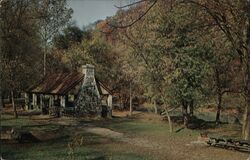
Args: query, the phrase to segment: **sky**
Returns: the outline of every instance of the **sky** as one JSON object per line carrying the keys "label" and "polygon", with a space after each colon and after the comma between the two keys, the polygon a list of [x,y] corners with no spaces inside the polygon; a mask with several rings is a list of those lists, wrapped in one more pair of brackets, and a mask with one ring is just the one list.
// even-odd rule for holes
{"label": "sky", "polygon": [[73,15],[72,16],[72,21],[75,21],[77,26],[81,27],[80,28],[101,19],[105,19],[106,17],[114,15],[116,13],[117,9],[114,5],[121,6],[123,6],[130,3],[136,1],[134,0],[67,0],[68,6],[72,8],[74,11]]}

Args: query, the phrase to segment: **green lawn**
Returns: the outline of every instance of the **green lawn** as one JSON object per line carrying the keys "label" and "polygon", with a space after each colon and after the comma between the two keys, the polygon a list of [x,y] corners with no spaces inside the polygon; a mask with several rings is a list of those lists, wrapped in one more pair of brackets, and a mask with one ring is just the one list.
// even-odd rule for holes
{"label": "green lawn", "polygon": [[106,144],[102,144],[102,138],[95,135],[90,135],[82,134],[87,140],[86,144],[78,145],[74,147],[73,151],[69,148],[68,144],[72,141],[72,137],[67,136],[54,140],[46,142],[33,143],[21,144],[5,144],[1,145],[1,151],[4,158],[12,160],[42,160],[46,159],[55,160],[63,160],[76,159],[83,160],[87,159],[96,160],[109,160],[113,159],[124,160],[128,159],[135,160],[143,160],[147,158],[142,155],[139,155],[135,153],[118,152],[105,149],[99,146]]}
{"label": "green lawn", "polygon": [[[33,120],[25,116],[14,119],[8,115],[3,115],[1,118],[1,125],[4,126],[20,127],[38,134],[42,138],[46,139],[41,142],[33,143],[1,143],[1,153],[5,159],[12,160],[42,160],[46,159],[53,160],[69,160],[73,159],[86,160],[84,159],[93,160],[170,160],[174,159],[191,160],[198,160],[202,159],[213,160],[225,160],[245,159],[249,156],[244,153],[235,152],[219,149],[199,147],[187,147],[186,145],[193,141],[197,140],[199,133],[204,131],[197,130],[181,129],[178,133],[169,133],[168,122],[151,120],[151,118],[129,118],[125,117],[121,118],[115,118],[107,120],[75,120],[78,122],[76,126],[66,125],[63,123],[51,123],[55,121],[61,122],[66,119],[37,120]],[[114,131],[122,133],[127,137],[131,138],[131,143],[116,140],[118,139],[109,138],[94,134],[85,132],[82,128],[86,126],[94,126],[108,128]],[[207,130],[215,133],[232,135],[239,132],[239,126],[236,130],[235,126],[223,125],[215,129]],[[141,139],[161,145],[161,148],[148,148],[141,145],[133,145],[133,140],[141,140]],[[73,143],[75,139],[79,142],[83,139],[83,144]],[[174,130],[175,131],[181,128],[181,126],[175,125]],[[69,147],[69,144],[74,144],[73,147]]]}
{"label": "green lawn", "polygon": [[[1,116],[1,125],[4,126],[18,127],[18,128],[22,127],[23,129],[38,132],[45,133],[45,137],[53,133],[57,134],[60,133],[60,136],[50,140],[41,142],[33,143],[25,143],[21,144],[15,143],[14,144],[8,143],[2,143],[1,148],[1,153],[3,157],[9,160],[42,160],[46,159],[53,160],[66,160],[70,159],[89,160],[113,160],[111,159],[125,160],[129,159],[134,160],[140,160],[149,159],[145,157],[145,156],[131,152],[122,152],[115,150],[113,151],[112,147],[106,148],[103,146],[113,144],[112,139],[108,139],[97,135],[83,132],[75,134],[73,129],[67,126],[52,124],[46,124],[36,120],[32,120],[27,117],[21,116],[17,119],[12,118],[12,116],[6,115]],[[75,137],[83,137],[83,145],[75,144],[72,152],[72,146],[70,149],[69,145]],[[95,123],[99,122],[93,121]]]}
{"label": "green lawn", "polygon": [[111,129],[121,131],[119,132],[129,133],[134,134],[132,133],[140,134],[155,135],[176,136],[175,137],[181,136],[179,137],[181,137],[184,135],[189,135],[195,137],[199,136],[199,132],[194,130],[184,129],[181,132],[175,133],[175,131],[181,128],[182,127],[178,126],[174,127],[174,134],[169,132],[169,127],[168,123],[158,123],[147,121],[126,121],[122,123],[111,123],[109,126]]}

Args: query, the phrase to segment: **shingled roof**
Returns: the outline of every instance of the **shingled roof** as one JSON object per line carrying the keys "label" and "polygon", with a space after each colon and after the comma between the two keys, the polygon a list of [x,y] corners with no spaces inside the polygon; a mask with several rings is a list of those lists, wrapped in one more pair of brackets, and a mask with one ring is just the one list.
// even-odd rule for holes
{"label": "shingled roof", "polygon": [[112,91],[111,93],[110,89],[107,88],[102,82],[97,79],[96,78],[96,82],[98,90],[100,94],[105,95],[112,94]]}
{"label": "shingled roof", "polygon": [[[44,77],[40,82],[29,89],[28,90],[27,92],[33,93],[48,94],[53,94],[62,95],[66,94],[73,88],[83,81],[84,77],[84,74],[79,72],[73,72],[69,73],[59,73],[49,74]],[[99,93],[103,95],[112,94],[110,90],[100,81],[96,79],[96,82]]]}
{"label": "shingled roof", "polygon": [[49,74],[45,76],[41,82],[34,86],[30,89],[27,91],[30,92],[34,93],[57,94],[61,95],[65,94],[77,85],[83,80],[84,76],[85,75],[79,72],[73,72],[71,73],[65,73]]}

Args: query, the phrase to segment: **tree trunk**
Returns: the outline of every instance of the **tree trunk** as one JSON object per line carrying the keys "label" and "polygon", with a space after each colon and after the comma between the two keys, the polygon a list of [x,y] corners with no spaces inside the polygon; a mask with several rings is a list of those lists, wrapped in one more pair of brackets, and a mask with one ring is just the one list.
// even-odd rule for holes
{"label": "tree trunk", "polygon": [[217,94],[217,98],[218,102],[217,106],[216,121],[215,119],[216,124],[219,124],[220,122],[220,116],[222,107],[221,105],[223,93],[222,92],[222,86],[221,84],[220,73],[219,71],[216,67],[214,71],[215,72],[215,76],[216,88],[217,86],[216,90]]}
{"label": "tree trunk", "polygon": [[168,120],[169,126],[169,130],[171,134],[173,131],[173,126],[171,118],[169,114],[168,108],[167,105],[166,101],[163,97],[164,105],[164,109]]}
{"label": "tree trunk", "polygon": [[250,88],[249,90],[250,79],[249,74],[250,76],[250,65],[249,67],[250,59],[250,17],[248,20],[248,26],[246,34],[247,36],[246,45],[247,43],[247,50],[244,58],[245,74],[245,84],[244,88],[245,104],[245,108],[244,119],[242,129],[242,135],[245,140],[249,140],[250,138]]}
{"label": "tree trunk", "polygon": [[18,117],[17,111],[14,98],[14,93],[15,92],[11,91],[11,98],[13,110],[14,116],[15,118],[19,118]]}
{"label": "tree trunk", "polygon": [[[170,115],[169,116],[169,112],[166,106],[165,109],[165,110],[167,117],[168,120],[170,133],[174,132],[173,131],[173,127]],[[167,105],[165,104],[164,104],[165,106]]]}
{"label": "tree trunk", "polygon": [[3,97],[3,95],[1,89],[0,90],[0,112],[1,112],[4,106]]}
{"label": "tree trunk", "polygon": [[182,110],[183,114],[183,123],[186,128],[188,128],[189,121],[189,117],[187,103],[185,102],[183,102]]}
{"label": "tree trunk", "polygon": [[220,122],[220,117],[222,106],[221,105],[222,99],[222,95],[223,94],[219,93],[217,98],[218,98],[217,110],[216,117],[216,124],[219,124]]}
{"label": "tree trunk", "polygon": [[194,104],[192,100],[189,105],[189,113],[190,117],[193,117],[194,115]]}
{"label": "tree trunk", "polygon": [[130,91],[129,89],[130,95],[130,117],[132,114],[133,110],[132,106],[133,108],[132,103],[132,98],[133,100],[132,96],[132,92],[131,83],[130,84]]}
{"label": "tree trunk", "polygon": [[[245,111],[243,119],[242,134],[242,135],[245,140],[249,140],[250,136],[250,98],[249,91],[248,87],[246,88],[245,89],[244,95],[245,99]],[[249,81],[249,76],[246,76],[245,80]],[[249,69],[249,66],[248,67]]]}
{"label": "tree trunk", "polygon": [[154,100],[153,104],[155,112],[155,114],[158,114],[158,108],[157,110],[156,100]]}
{"label": "tree trunk", "polygon": [[244,120],[243,127],[242,131],[243,137],[245,140],[249,140],[250,136],[250,108],[249,101],[247,105],[249,105],[245,107]]}

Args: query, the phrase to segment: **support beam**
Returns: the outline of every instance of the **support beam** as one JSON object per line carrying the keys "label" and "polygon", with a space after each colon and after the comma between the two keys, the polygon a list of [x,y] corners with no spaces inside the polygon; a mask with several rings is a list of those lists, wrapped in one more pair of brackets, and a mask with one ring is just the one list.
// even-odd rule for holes
{"label": "support beam", "polygon": [[40,96],[40,102],[39,109],[41,109],[41,111],[44,106],[44,95],[42,93]]}
{"label": "support beam", "polygon": [[49,107],[55,106],[54,105],[54,97],[55,96],[51,95],[49,101]]}
{"label": "support beam", "polygon": [[109,117],[112,117],[112,108],[113,110],[112,103],[112,95],[109,95],[107,101],[109,109]]}
{"label": "support beam", "polygon": [[33,109],[37,109],[37,95],[33,93],[32,95],[32,99]]}
{"label": "support beam", "polygon": [[60,106],[64,108],[65,108],[65,96],[60,96]]}
{"label": "support beam", "polygon": [[30,102],[28,93],[26,93],[24,94],[25,100],[25,110],[29,110],[29,102]]}

